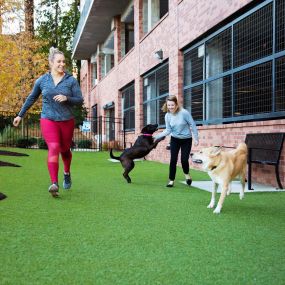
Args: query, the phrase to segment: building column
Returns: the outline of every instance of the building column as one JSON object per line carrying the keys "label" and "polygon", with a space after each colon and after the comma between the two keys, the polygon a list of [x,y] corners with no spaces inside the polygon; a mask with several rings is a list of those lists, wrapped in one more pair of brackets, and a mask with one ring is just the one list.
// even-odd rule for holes
{"label": "building column", "polygon": [[100,82],[102,78],[102,68],[101,63],[102,65],[102,60],[100,46],[99,44],[97,47],[97,55],[96,59],[97,63],[97,78],[98,82]]}
{"label": "building column", "polygon": [[[169,51],[169,94],[177,96],[179,103],[182,104],[183,102],[183,68],[184,70],[183,63],[183,52],[179,50],[179,44],[177,38],[173,37],[171,40]],[[169,5],[169,18],[171,18],[171,22],[176,23],[171,26],[170,33],[174,35],[178,34],[178,27],[177,25],[178,21],[177,16],[178,18],[178,6],[176,2],[170,0]]]}
{"label": "building column", "polygon": [[116,67],[121,59],[121,20],[120,16],[117,16],[113,18],[114,24],[114,29],[115,27],[114,34],[114,64]]}
{"label": "building column", "polygon": [[143,29],[143,0],[134,0],[134,26],[135,42],[135,46],[139,47],[139,43],[144,34]]}
{"label": "building column", "polygon": [[143,79],[141,76],[137,76],[135,79],[135,87],[134,85],[135,91],[135,131],[138,135],[140,133],[142,128],[143,128],[143,87],[142,89],[143,83]]}

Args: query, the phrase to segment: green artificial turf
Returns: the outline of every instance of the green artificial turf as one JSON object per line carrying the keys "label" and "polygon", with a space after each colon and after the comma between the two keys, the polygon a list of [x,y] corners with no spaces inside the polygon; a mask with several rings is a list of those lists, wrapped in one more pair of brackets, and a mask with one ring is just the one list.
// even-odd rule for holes
{"label": "green artificial turf", "polygon": [[[15,157],[1,156],[1,160],[19,164],[22,168],[0,167],[0,191],[6,194],[8,198],[0,202],[0,284],[142,284],[263,284],[285,284],[285,193],[246,193],[244,201],[240,201],[237,193],[227,197],[221,215],[216,215],[206,207],[210,200],[210,193],[177,182],[184,178],[180,167],[177,172],[177,180],[174,188],[166,188],[168,172],[168,165],[154,162],[144,161],[137,162],[135,168],[131,173],[133,183],[129,184],[123,179],[121,164],[108,161],[109,153],[83,152],[74,152],[72,170],[73,185],[70,191],[60,190],[61,198],[53,199],[48,192],[49,179],[45,163],[47,152],[42,150],[7,149],[29,154],[29,157]],[[208,179],[206,174],[192,170],[192,177],[197,180]]]}

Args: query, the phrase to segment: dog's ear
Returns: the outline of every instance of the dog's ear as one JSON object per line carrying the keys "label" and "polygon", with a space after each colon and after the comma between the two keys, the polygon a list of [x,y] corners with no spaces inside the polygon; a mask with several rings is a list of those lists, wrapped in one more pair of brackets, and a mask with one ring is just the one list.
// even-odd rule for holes
{"label": "dog's ear", "polygon": [[216,147],[213,147],[210,154],[212,155],[210,156],[216,156],[220,154],[222,150],[222,147],[218,146],[214,146]]}
{"label": "dog's ear", "polygon": [[147,126],[143,127],[141,131],[141,133],[146,133],[147,131],[148,124]]}
{"label": "dog's ear", "polygon": [[141,133],[149,133],[150,132],[152,128],[151,129],[152,125],[151,124],[147,124],[149,125],[144,126],[142,130],[141,129]]}

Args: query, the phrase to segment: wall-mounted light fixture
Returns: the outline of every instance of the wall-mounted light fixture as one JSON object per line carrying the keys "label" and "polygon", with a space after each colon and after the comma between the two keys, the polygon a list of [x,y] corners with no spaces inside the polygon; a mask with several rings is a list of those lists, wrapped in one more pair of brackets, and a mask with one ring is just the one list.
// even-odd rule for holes
{"label": "wall-mounted light fixture", "polygon": [[105,110],[113,108],[115,104],[114,101],[110,101],[112,102],[109,102],[103,106],[104,111]]}
{"label": "wall-mounted light fixture", "polygon": [[162,49],[159,50],[155,52],[155,57],[159,60],[163,60],[163,53]]}

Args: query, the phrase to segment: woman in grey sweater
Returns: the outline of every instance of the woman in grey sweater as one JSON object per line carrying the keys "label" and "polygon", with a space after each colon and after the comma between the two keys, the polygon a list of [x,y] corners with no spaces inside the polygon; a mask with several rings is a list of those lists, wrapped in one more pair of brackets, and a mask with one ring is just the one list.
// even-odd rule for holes
{"label": "woman in grey sweater", "polygon": [[64,172],[63,189],[70,189],[71,185],[70,165],[71,167],[72,154],[70,150],[74,128],[74,116],[72,110],[72,105],[82,105],[83,100],[80,88],[76,79],[72,75],[65,73],[65,58],[63,53],[56,48],[51,47],[49,57],[50,72],[46,73],[36,80],[35,84],[31,93],[27,98],[17,117],[14,120],[13,125],[17,127],[28,109],[34,104],[42,93],[42,109],[40,122],[42,134],[48,146],[48,158],[47,162],[51,183],[48,189],[53,197],[58,197],[59,186],[58,184],[59,154],[61,154],[64,166]]}
{"label": "woman in grey sweater", "polygon": [[167,98],[165,103],[162,108],[163,111],[166,112],[165,118],[165,122],[166,128],[163,132],[153,138],[158,139],[164,136],[171,135],[170,146],[170,154],[169,181],[166,187],[173,187],[176,174],[176,169],[179,152],[181,148],[181,163],[182,167],[185,177],[187,185],[191,186],[192,179],[189,173],[189,158],[191,150],[192,144],[192,135],[194,138],[194,144],[197,145],[199,144],[199,140],[197,128],[195,123],[190,113],[185,109],[179,106],[178,101],[176,96],[170,94]]}

